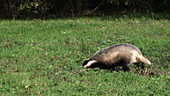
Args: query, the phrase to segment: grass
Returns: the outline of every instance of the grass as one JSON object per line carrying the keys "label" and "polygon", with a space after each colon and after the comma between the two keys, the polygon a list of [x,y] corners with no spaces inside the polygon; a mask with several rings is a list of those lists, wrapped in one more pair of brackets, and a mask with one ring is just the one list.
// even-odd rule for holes
{"label": "grass", "polygon": [[[23,96],[92,96],[147,96],[168,96],[170,93],[170,57],[169,53],[170,23],[169,19],[163,18],[159,18],[159,15],[151,18],[145,15],[139,17],[135,15],[124,15],[118,17],[114,16],[102,17],[92,17],[70,18],[62,18],[54,20],[0,20],[0,25],[0,95],[5,96],[12,96],[16,95]],[[83,71],[82,64],[84,60],[91,57],[97,50],[114,44],[118,44],[120,43],[130,43],[135,45],[140,48],[144,56],[145,56],[152,62],[152,66],[147,66],[145,72],[137,69],[132,65],[131,71],[129,72],[116,71],[110,72],[103,70],[94,71],[94,70]]]}

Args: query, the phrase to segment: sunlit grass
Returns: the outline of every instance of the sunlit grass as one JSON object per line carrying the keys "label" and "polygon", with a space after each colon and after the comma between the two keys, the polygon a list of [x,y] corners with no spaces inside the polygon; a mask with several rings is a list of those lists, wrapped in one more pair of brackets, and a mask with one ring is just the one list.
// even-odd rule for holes
{"label": "sunlit grass", "polygon": [[[57,96],[55,95],[64,96],[82,95],[86,96],[89,95],[93,96],[98,95],[106,96],[131,95],[152,95],[150,96],[159,95],[163,96],[169,94],[170,75],[169,56],[170,21],[166,19],[161,19],[147,18],[143,16],[139,17],[125,15],[121,17],[100,17],[68,18],[52,20],[4,20],[0,21],[0,71],[1,75],[0,84],[0,95],[12,96],[13,95],[42,95]],[[82,64],[84,60],[90,57],[99,49],[115,44],[119,44],[120,43],[130,43],[135,45],[140,48],[144,56],[145,56],[152,62],[152,66],[147,66],[147,71],[145,72],[138,71],[133,65],[131,72],[109,72],[105,70],[100,70],[96,71],[92,70],[86,71],[78,71],[83,69]]]}

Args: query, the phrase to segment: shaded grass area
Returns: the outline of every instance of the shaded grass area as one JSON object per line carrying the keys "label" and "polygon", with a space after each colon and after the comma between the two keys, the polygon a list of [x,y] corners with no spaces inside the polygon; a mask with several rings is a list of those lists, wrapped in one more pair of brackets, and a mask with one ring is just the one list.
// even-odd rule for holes
{"label": "shaded grass area", "polygon": [[[103,17],[90,17],[60,19],[52,20],[4,20],[0,21],[0,71],[1,75],[0,84],[0,95],[12,96],[13,95],[47,95],[54,96],[58,95],[75,96],[84,96],[93,95],[110,96],[127,95],[136,96],[148,95],[152,96],[157,95],[167,95],[170,93],[169,89],[170,81],[170,57],[169,53],[170,21],[167,19],[163,19],[145,18],[148,16],[142,16],[139,18],[136,16],[128,15],[124,15],[124,17],[117,18],[113,16]],[[148,59],[152,62],[152,66],[147,66],[147,70],[143,71],[136,69],[132,64],[132,68],[131,72],[125,72],[119,71],[109,72],[105,70],[100,70],[96,71],[92,70],[86,71],[79,71],[84,69],[81,66],[84,60],[90,57],[99,49],[115,44],[119,44],[120,43],[130,43],[136,45]]]}

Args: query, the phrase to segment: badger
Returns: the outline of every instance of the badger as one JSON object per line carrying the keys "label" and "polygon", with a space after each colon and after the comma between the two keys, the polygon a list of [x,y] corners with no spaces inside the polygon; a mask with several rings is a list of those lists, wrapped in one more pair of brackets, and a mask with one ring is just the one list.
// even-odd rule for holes
{"label": "badger", "polygon": [[123,70],[125,71],[129,71],[130,69],[130,64],[134,64],[138,67],[142,69],[146,68],[145,67],[145,64],[149,64],[150,66],[151,62],[143,56],[140,50],[140,49],[135,46],[131,44],[123,43],[124,44],[113,45],[106,48],[104,48],[96,52],[91,58],[84,61],[83,66],[85,68],[97,68],[95,67],[102,69],[115,70],[115,69],[117,66],[122,67]]}

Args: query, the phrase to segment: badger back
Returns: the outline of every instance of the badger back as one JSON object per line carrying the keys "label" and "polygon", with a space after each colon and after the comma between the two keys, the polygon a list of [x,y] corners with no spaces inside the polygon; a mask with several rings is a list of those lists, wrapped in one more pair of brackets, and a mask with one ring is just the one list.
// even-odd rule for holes
{"label": "badger back", "polygon": [[142,54],[140,50],[135,46],[130,44],[120,44],[118,45],[113,45],[106,48],[104,48],[96,52],[92,57],[92,59],[103,62],[116,62],[116,61],[119,55],[121,57],[126,56],[130,56],[128,55],[133,54],[133,52],[140,54]]}

